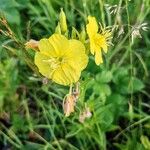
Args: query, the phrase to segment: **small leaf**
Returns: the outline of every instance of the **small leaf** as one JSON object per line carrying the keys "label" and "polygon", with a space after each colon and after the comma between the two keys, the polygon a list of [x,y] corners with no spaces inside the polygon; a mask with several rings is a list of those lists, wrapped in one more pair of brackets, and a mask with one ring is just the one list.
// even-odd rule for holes
{"label": "small leaf", "polygon": [[93,88],[95,93],[99,95],[102,94],[107,95],[105,96],[109,96],[111,94],[111,90],[109,85],[105,84],[101,84],[95,83],[94,88]]}
{"label": "small leaf", "polygon": [[139,79],[135,77],[134,77],[127,76],[123,78],[116,84],[119,86],[116,86],[118,90],[119,91],[123,94],[127,94],[134,93],[140,91],[144,88],[144,83]]}
{"label": "small leaf", "polygon": [[142,135],[140,138],[141,141],[145,149],[146,148],[148,150],[150,150],[150,141],[147,136]]}
{"label": "small leaf", "polygon": [[104,71],[101,73],[96,75],[96,80],[101,83],[107,83],[111,81],[112,79],[112,73],[109,71]]}
{"label": "small leaf", "polygon": [[110,110],[110,106],[112,105],[105,105],[107,106],[103,106],[99,108],[95,111],[97,122],[99,122],[101,125],[102,130],[105,130],[106,131],[111,125],[113,121],[114,117],[111,111]]}

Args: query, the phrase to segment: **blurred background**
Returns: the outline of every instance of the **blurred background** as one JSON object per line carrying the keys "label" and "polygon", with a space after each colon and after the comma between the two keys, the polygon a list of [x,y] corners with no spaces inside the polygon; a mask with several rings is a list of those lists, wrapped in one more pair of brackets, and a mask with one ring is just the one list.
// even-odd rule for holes
{"label": "blurred background", "polygon": [[[0,14],[1,18],[0,29],[0,119],[0,149],[3,150],[100,150],[150,150],[150,75],[150,32],[149,28],[150,20],[150,0],[35,0],[0,0]],[[95,16],[98,21],[104,26],[108,26],[112,28],[113,32],[112,46],[109,47],[109,51],[104,57],[104,63],[97,67],[92,56],[87,68],[82,74],[80,86],[81,88],[79,101],[77,103],[76,112],[67,118],[63,115],[62,102],[69,89],[46,80],[37,73],[33,71],[32,61],[34,55],[33,51],[27,51],[19,46],[11,39],[4,35],[5,29],[2,19],[5,17],[10,27],[14,33],[18,41],[25,43],[30,39],[38,40],[44,37],[48,37],[55,32],[55,28],[59,19],[60,8],[62,8],[66,14],[69,31],[74,27],[81,31],[87,22],[87,15]],[[81,123],[78,118],[87,106],[90,110],[92,117],[86,119]]]}

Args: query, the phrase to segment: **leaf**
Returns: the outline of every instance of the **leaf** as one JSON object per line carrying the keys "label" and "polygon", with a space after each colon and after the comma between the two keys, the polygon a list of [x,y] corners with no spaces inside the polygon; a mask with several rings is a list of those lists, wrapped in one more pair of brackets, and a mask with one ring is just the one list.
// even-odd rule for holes
{"label": "leaf", "polygon": [[96,80],[101,83],[107,83],[111,81],[112,79],[112,73],[109,71],[101,71],[103,72],[96,75]]}
{"label": "leaf", "polygon": [[18,11],[16,10],[18,9],[9,9],[11,10],[4,11],[4,15],[8,21],[8,22],[12,24],[16,24],[19,25],[20,23],[20,15]]}
{"label": "leaf", "polygon": [[25,119],[18,114],[14,114],[13,116],[13,120],[12,121],[13,127],[15,131],[20,131],[21,130],[25,132],[25,130],[26,132],[28,128],[25,126]]}
{"label": "leaf", "polygon": [[118,91],[119,91],[123,94],[127,94],[134,93],[140,91],[144,88],[144,83],[139,79],[135,77],[125,76],[127,77],[122,78],[117,85],[119,85],[117,87]]}
{"label": "leaf", "polygon": [[75,129],[71,131],[68,133],[67,134],[65,137],[68,138],[76,136],[78,133],[79,135],[79,131],[80,133],[83,129],[82,128],[76,129],[75,127]]}
{"label": "leaf", "polygon": [[150,150],[150,141],[147,136],[142,135],[140,138],[141,141],[144,147],[148,150]]}
{"label": "leaf", "polygon": [[17,6],[17,3],[13,0],[0,0],[0,9],[5,10],[8,8],[13,8]]}
{"label": "leaf", "polygon": [[144,87],[144,83],[139,79],[135,77],[133,79],[133,92],[141,91]]}
{"label": "leaf", "polygon": [[113,72],[113,78],[112,79],[115,84],[119,84],[120,80],[121,80],[125,77],[128,76],[128,67],[123,67],[119,68]]}
{"label": "leaf", "polygon": [[117,93],[114,93],[107,98],[107,102],[108,104],[113,103],[115,106],[116,104],[118,108],[118,105],[123,105],[127,104],[127,101],[125,101],[125,98],[121,95]]}
{"label": "leaf", "polygon": [[44,145],[42,144],[32,142],[28,141],[25,141],[25,144],[20,148],[23,150],[29,150],[27,149],[34,150],[41,149],[42,150],[43,149],[44,150]]}
{"label": "leaf", "polygon": [[97,95],[103,94],[107,96],[109,96],[111,94],[111,90],[109,85],[105,84],[103,84],[95,83],[94,88],[93,86],[94,92],[94,93],[99,94]]}
{"label": "leaf", "polygon": [[96,117],[96,121],[99,122],[103,131],[105,130],[106,131],[111,125],[113,121],[114,117],[111,111],[110,110],[110,106],[112,105],[108,105],[100,107],[95,111]]}
{"label": "leaf", "polygon": [[117,93],[113,93],[113,94],[108,97],[107,96],[106,104],[111,104],[111,106],[110,110],[113,114],[115,116],[115,120],[117,120],[119,116],[123,115],[126,111],[125,111],[127,108],[127,101],[124,97]]}
{"label": "leaf", "polygon": [[17,9],[17,3],[13,0],[0,0],[0,12],[6,17],[7,21],[11,24],[15,24],[19,25],[20,23],[20,15]]}

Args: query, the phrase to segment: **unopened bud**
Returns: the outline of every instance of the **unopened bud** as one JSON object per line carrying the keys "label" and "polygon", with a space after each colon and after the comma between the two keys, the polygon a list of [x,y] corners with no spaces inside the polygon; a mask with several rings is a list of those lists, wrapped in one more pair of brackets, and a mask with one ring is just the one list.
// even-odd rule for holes
{"label": "unopened bud", "polygon": [[80,34],[80,40],[83,44],[85,42],[86,36],[85,28],[83,28]]}
{"label": "unopened bud", "polygon": [[61,30],[64,34],[67,30],[67,27],[66,16],[62,8],[61,9],[59,18],[60,20],[60,24]]}
{"label": "unopened bud", "polygon": [[61,29],[60,24],[59,22],[55,29],[55,33],[60,34],[61,34]]}

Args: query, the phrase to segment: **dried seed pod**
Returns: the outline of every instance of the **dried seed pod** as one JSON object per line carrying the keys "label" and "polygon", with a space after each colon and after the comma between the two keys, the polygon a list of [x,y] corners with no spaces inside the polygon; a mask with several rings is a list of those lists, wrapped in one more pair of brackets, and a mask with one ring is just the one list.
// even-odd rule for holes
{"label": "dried seed pod", "polygon": [[92,114],[90,111],[89,107],[86,107],[84,111],[80,114],[79,118],[79,122],[84,123],[85,119],[87,118],[91,118]]}
{"label": "dried seed pod", "polygon": [[74,112],[75,102],[76,104],[76,99],[74,95],[68,94],[70,95],[67,95],[64,101],[63,106],[64,113],[66,117],[70,116],[71,113]]}

